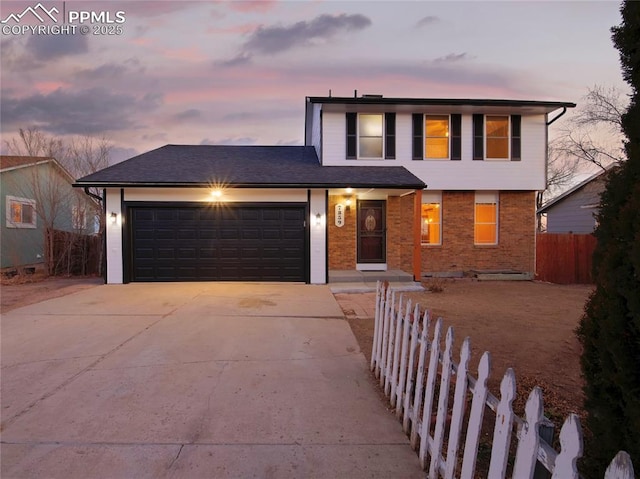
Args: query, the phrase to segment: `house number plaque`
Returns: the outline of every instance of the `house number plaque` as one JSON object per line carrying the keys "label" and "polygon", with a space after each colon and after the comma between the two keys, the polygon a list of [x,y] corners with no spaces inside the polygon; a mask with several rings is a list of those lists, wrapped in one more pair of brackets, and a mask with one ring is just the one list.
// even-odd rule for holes
{"label": "house number plaque", "polygon": [[342,227],[344,224],[344,205],[340,204],[336,204],[335,207],[335,225],[338,227]]}

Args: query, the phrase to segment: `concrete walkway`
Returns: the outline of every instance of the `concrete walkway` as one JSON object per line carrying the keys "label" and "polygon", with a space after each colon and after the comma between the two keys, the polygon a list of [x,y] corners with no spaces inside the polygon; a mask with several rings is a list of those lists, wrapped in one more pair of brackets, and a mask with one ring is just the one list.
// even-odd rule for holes
{"label": "concrete walkway", "polygon": [[370,378],[365,361],[334,297],[326,286],[268,284],[172,283],[101,286],[11,311],[2,317],[1,478],[414,478],[425,477],[395,417],[387,411]]}

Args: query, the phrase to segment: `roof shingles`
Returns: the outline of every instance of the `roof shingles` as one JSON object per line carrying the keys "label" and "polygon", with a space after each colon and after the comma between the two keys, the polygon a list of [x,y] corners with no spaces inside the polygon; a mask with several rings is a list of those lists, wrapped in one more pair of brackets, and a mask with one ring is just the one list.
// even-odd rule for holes
{"label": "roof shingles", "polygon": [[338,166],[324,167],[320,165],[314,148],[309,146],[238,146],[216,145],[166,145],[79,179],[75,184],[82,186],[201,186],[216,184],[246,187],[339,187],[343,186],[393,188],[424,188],[424,183],[402,166],[367,167],[357,166]]}

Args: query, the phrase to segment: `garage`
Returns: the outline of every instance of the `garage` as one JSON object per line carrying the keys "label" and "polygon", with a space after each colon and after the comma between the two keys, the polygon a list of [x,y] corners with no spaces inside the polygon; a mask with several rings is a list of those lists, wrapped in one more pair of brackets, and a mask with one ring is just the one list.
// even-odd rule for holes
{"label": "garage", "polygon": [[307,254],[306,204],[253,204],[231,205],[227,204],[199,205],[157,205],[129,205],[127,216],[130,220],[131,264],[131,281],[146,282],[173,281],[268,281],[307,282],[306,258]]}

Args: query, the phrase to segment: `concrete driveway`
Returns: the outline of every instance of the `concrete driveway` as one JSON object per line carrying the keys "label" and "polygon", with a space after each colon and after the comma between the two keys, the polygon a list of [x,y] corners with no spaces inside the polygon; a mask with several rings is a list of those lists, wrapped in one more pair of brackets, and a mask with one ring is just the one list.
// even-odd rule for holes
{"label": "concrete driveway", "polygon": [[156,284],[104,285],[11,311],[2,317],[1,478],[12,478],[376,478],[424,478],[417,459],[394,416],[387,411],[370,378],[366,362],[332,294],[326,286],[272,284],[168,283]]}

